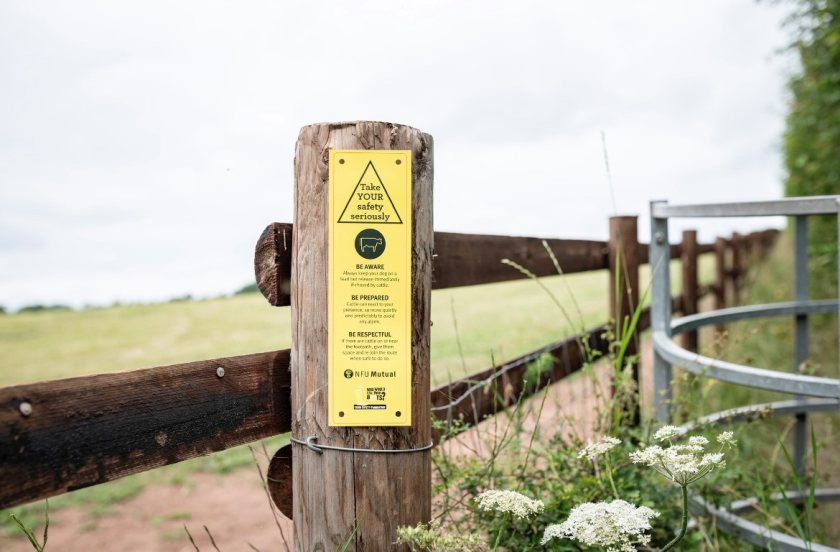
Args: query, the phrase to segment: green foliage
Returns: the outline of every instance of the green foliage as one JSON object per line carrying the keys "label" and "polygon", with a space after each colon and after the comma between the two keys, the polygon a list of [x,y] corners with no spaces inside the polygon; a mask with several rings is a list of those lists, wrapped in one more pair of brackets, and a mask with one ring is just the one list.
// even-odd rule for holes
{"label": "green foliage", "polygon": [[49,515],[49,502],[45,500],[44,526],[42,538],[42,542],[39,542],[32,529],[20,520],[14,513],[9,516],[24,535],[30,544],[36,552],[44,552],[48,539],[48,533],[50,520]]}
{"label": "green foliage", "polygon": [[[606,434],[620,439],[620,446],[604,456],[604,461],[593,461],[578,454],[584,443],[574,432],[568,432],[562,420],[556,427],[557,431],[547,435],[541,431],[540,419],[549,390],[529,402],[528,412],[522,400],[498,416],[491,429],[478,439],[488,450],[483,454],[465,456],[448,454],[445,446],[438,448],[432,456],[437,477],[433,495],[443,497],[441,520],[451,535],[486,534],[489,542],[501,543],[505,550],[537,550],[545,528],[566,518],[574,507],[585,502],[596,502],[619,497],[636,505],[652,507],[662,513],[654,527],[653,541],[663,543],[673,539],[672,528],[682,525],[683,516],[678,487],[657,481],[653,472],[630,462],[628,454],[648,433],[645,427],[632,424],[632,409],[637,403],[638,388],[625,380],[632,379],[630,367],[638,361],[637,356],[628,354],[630,344],[636,339],[636,327],[642,306],[638,306],[616,323],[610,324],[605,336],[612,344],[606,357],[590,349],[584,339],[578,342],[586,362],[581,374],[572,377],[591,377],[594,390],[599,387],[594,367],[595,361],[608,361],[612,367],[613,397],[596,397],[596,434]],[[541,513],[522,519],[496,515],[478,508],[473,498],[488,489],[510,489],[529,497],[542,499],[546,506]],[[505,259],[506,264],[532,279],[547,295],[569,327],[583,329],[585,325],[574,297],[567,304],[526,268]],[[540,376],[551,358],[540,358],[529,365],[527,373],[532,379]],[[579,550],[578,545],[564,540],[551,543],[554,550]],[[685,542],[696,542],[701,538],[699,531],[692,531]],[[527,418],[536,418],[529,430]],[[579,314],[576,321],[570,309]]]}
{"label": "green foliage", "polygon": [[427,525],[421,523],[414,527],[399,527],[397,533],[397,544],[407,545],[412,552],[485,552],[487,548],[477,534],[453,535],[444,533],[439,523],[434,521]]}
{"label": "green foliage", "polygon": [[256,283],[251,283],[242,287],[235,292],[234,295],[240,295],[245,294],[258,293],[259,291],[258,287]]}
{"label": "green foliage", "polygon": [[[840,90],[840,0],[795,0],[796,10],[790,22],[794,30],[794,40],[791,46],[798,56],[801,68],[790,79],[788,84],[791,95],[784,140],[784,158],[787,175],[784,192],[789,196],[812,195],[828,195],[840,193]],[[830,289],[815,290],[818,296],[834,295],[834,274],[837,261],[837,236],[836,217],[810,217],[809,238],[813,267],[821,277],[812,279],[815,284],[825,286]]]}
{"label": "green foliage", "polygon": [[35,304],[31,305],[28,305],[20,308],[16,313],[34,313],[45,312],[68,311],[72,310],[69,306],[57,304],[55,305],[50,305]]}
{"label": "green foliage", "polygon": [[[548,392],[519,403],[471,431],[476,434],[459,439],[470,450],[465,454],[441,445],[433,453],[435,477],[434,495],[442,500],[437,518],[448,534],[458,536],[481,534],[488,545],[498,543],[503,550],[537,550],[545,527],[565,520],[575,506],[585,502],[606,502],[617,496],[635,505],[646,506],[662,513],[653,523],[652,543],[662,546],[683,526],[681,487],[663,481],[651,468],[631,463],[627,457],[651,431],[644,425],[632,425],[624,414],[639,394],[630,382],[628,367],[639,360],[626,354],[626,344],[635,340],[634,313],[630,313],[619,323],[609,327],[604,337],[612,344],[605,359],[588,353],[588,365],[574,378],[591,378],[595,390],[598,377],[594,362],[610,362],[614,381],[600,386],[616,391],[613,397],[598,397],[594,434],[620,438],[621,444],[595,462],[579,456],[585,442],[575,434],[575,422],[540,419]],[[821,509],[815,507],[814,489],[817,485],[817,455],[832,438],[832,422],[812,432],[809,468],[805,474],[796,474],[783,441],[790,430],[790,421],[759,416],[731,427],[736,432],[740,449],[727,463],[726,469],[696,483],[691,489],[719,508],[744,497],[756,497],[756,510],[742,514],[751,520],[793,536],[811,538],[815,542],[833,542],[831,510],[819,519]],[[702,336],[713,357],[774,367],[781,358],[792,357],[790,339],[771,337],[748,322],[731,325],[730,332],[714,340],[708,333]],[[777,398],[696,377],[678,386],[673,407],[678,419],[687,420],[727,407]],[[788,256],[772,255],[768,263],[750,270],[748,291],[760,294],[749,302],[764,302],[786,298],[791,284],[789,249],[784,241],[778,249]],[[510,489],[546,503],[542,512],[525,520],[480,510],[474,498],[489,489]],[[755,550],[751,546],[717,530],[714,520],[697,517],[675,549],[703,551]],[[565,319],[574,308],[572,301],[560,301],[551,291],[544,289]],[[579,543],[553,539],[547,544],[550,550],[581,550]],[[814,323],[812,338],[819,344],[824,333],[835,342],[836,332]],[[528,369],[529,378],[539,377],[549,359],[536,359]],[[700,428],[696,432],[711,439],[721,428]],[[800,504],[782,491],[797,490],[805,497]],[[790,337],[789,321],[771,320],[768,324],[788,324],[779,335]],[[447,429],[451,436],[465,432],[463,423]],[[441,534],[417,533],[431,542]],[[566,321],[571,328],[581,326],[572,320]],[[507,263],[527,275],[527,269]]]}
{"label": "green foliage", "polygon": [[535,359],[527,364],[524,379],[527,384],[527,388],[530,390],[534,389],[545,375],[549,374],[554,363],[555,359],[550,353],[543,353]]}

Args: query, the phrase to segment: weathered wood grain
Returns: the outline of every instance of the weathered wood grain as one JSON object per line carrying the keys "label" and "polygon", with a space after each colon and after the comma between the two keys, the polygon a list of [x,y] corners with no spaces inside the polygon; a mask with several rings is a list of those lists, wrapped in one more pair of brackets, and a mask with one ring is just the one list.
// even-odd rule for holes
{"label": "weathered wood grain", "polygon": [[572,273],[603,269],[607,268],[607,243],[601,241],[550,239],[488,235],[479,235],[435,232],[435,248],[433,288],[437,289],[507,281],[525,278],[520,272],[500,262],[505,258],[520,264],[539,276],[557,275],[557,271],[542,242],[546,242],[556,256],[563,273]]}
{"label": "weathered wood grain", "polygon": [[[528,268],[540,276],[557,275],[556,270],[539,238],[435,232],[434,236],[435,244],[433,281],[432,288],[437,289],[501,282],[526,278],[518,271],[500,262],[506,257]],[[257,243],[255,254],[255,273],[258,287],[269,303],[275,306],[285,306],[289,304],[293,225],[284,223],[271,223],[262,233]],[[560,265],[565,273],[580,272],[607,268],[605,242],[580,240],[546,239],[548,244],[557,257]]]}
{"label": "weathered wood grain", "polygon": [[290,427],[289,353],[285,350],[118,373],[81,377],[0,388],[0,509],[82,488],[221,450],[287,431]]}
{"label": "weathered wood grain", "polygon": [[[516,280],[526,278],[520,272],[499,262],[506,258],[524,266],[539,276],[550,276],[558,274],[542,244],[545,240],[556,256],[563,272],[569,274],[610,268],[609,243],[600,241],[490,235],[434,232],[435,250],[433,261],[433,289],[440,289]],[[255,275],[258,288],[272,306],[286,306],[290,304],[290,290],[293,225],[286,223],[270,223],[262,233],[257,243],[255,254]],[[639,265],[648,263],[648,244],[638,244],[635,250],[635,261]],[[698,255],[714,251],[714,244],[697,244]],[[682,245],[676,244],[671,247],[672,259],[682,254]]]}
{"label": "weathered wood grain", "polygon": [[292,467],[292,444],[287,444],[276,452],[270,461],[266,476],[268,489],[272,500],[282,514],[288,518],[293,520]]}
{"label": "weathered wood grain", "polygon": [[[432,137],[410,127],[376,122],[310,125],[302,129],[295,149],[295,225],[292,267],[292,434],[300,440],[315,435],[320,443],[348,447],[392,449],[420,447],[430,441],[429,362],[429,326],[433,244],[432,215]],[[327,309],[328,155],[329,149],[392,149],[412,151],[412,235],[412,418],[414,426],[406,428],[329,428],[327,411],[328,313]],[[430,518],[431,471],[430,452],[405,454],[374,454],[328,451],[321,455],[296,444],[293,449],[295,547],[298,551],[335,550],[356,527],[350,550],[390,550],[398,525],[412,525]]]}
{"label": "weathered wood grain", "polygon": [[292,247],[292,224],[272,223],[266,227],[257,241],[254,260],[255,278],[258,288],[272,306],[290,306],[290,291]]}
{"label": "weathered wood grain", "polygon": [[[697,234],[696,230],[684,230],[682,234],[682,243],[681,266],[682,271],[681,290],[683,314],[687,316],[698,313],[698,253]],[[698,332],[694,330],[683,334],[683,347],[691,351],[698,351]]]}
{"label": "weathered wood grain", "polygon": [[744,236],[734,231],[730,239],[731,259],[731,274],[733,293],[733,303],[736,304],[740,303],[742,282],[745,266],[743,254],[744,252]]}
{"label": "weathered wood grain", "polygon": [[[609,278],[607,284],[607,294],[609,298],[609,319],[615,324],[616,332],[630,322],[641,297],[639,283],[639,266],[640,268],[637,216],[614,216],[609,218]],[[627,358],[636,355],[639,349],[640,332],[636,331],[629,343],[625,353]],[[641,421],[640,405],[637,400],[629,414],[629,421],[635,425]],[[632,365],[633,380],[638,387],[640,380],[639,363],[635,361]],[[611,391],[615,394],[615,387]]]}
{"label": "weathered wood grain", "polygon": [[709,253],[713,253],[715,250],[715,243],[709,243],[705,244],[697,243],[697,251],[698,255],[700,255]]}
{"label": "weathered wood grain", "polygon": [[[718,310],[725,308],[727,304],[727,277],[726,254],[727,243],[725,238],[717,237],[714,243],[715,267],[715,274],[714,293],[715,297],[714,308]],[[724,324],[718,324],[715,327],[718,333],[724,332]]]}

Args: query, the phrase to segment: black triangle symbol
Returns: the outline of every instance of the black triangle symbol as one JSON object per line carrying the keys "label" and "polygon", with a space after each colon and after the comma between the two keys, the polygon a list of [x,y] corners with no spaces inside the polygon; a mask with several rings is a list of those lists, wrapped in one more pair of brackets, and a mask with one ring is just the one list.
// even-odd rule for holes
{"label": "black triangle symbol", "polygon": [[[339,217],[338,223],[373,224],[402,224],[403,222],[393,202],[372,161],[369,161],[359,180],[354,188]],[[378,220],[343,220],[346,213],[354,198],[368,171],[368,168],[372,170],[378,184],[384,192],[387,199],[397,219],[395,222]]]}

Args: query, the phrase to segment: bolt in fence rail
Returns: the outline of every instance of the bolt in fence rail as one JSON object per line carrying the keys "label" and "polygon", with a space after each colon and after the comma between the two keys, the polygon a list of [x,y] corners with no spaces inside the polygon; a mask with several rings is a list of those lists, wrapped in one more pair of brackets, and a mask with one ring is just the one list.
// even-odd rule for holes
{"label": "bolt in fence rail", "polygon": [[[804,471],[804,458],[807,447],[807,412],[840,410],[840,379],[801,374],[801,367],[808,357],[808,315],[819,313],[838,313],[838,300],[809,301],[807,294],[807,217],[813,215],[838,215],[840,211],[840,196],[821,196],[760,202],[695,205],[670,205],[664,201],[655,201],[650,204],[651,227],[650,257],[653,274],[651,311],[653,334],[655,394],[654,409],[656,418],[663,423],[670,419],[672,372],[674,367],[700,376],[745,386],[793,394],[795,400],[743,407],[710,415],[682,427],[683,433],[701,424],[726,423],[770,415],[792,415],[796,417],[793,440],[794,469],[801,475]],[[794,216],[794,302],[724,308],[713,311],[672,320],[668,263],[670,256],[668,237],[668,220],[673,218],[717,217],[750,217],[754,216]],[[793,316],[795,321],[793,373],[737,364],[703,356],[678,345],[672,335],[696,331],[699,327],[772,316]],[[756,524],[738,516],[738,512],[750,509],[750,500],[732,504],[728,509],[714,507],[698,497],[693,497],[692,509],[715,517],[720,528],[754,544],[782,551],[836,551],[840,549],[810,543]],[[736,295],[742,268],[748,261],[749,249],[739,246],[744,239],[734,233],[732,253]],[[840,500],[840,489],[823,489],[816,495],[823,500]],[[790,499],[795,493],[789,492],[785,494]],[[718,297],[726,292],[718,289]],[[725,258],[718,252],[718,260]]]}

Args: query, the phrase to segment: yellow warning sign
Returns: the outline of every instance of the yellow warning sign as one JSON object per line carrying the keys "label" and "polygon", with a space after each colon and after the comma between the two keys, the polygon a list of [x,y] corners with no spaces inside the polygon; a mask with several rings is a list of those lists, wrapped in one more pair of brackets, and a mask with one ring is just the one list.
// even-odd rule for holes
{"label": "yellow warning sign", "polygon": [[328,410],[329,426],[411,426],[411,151],[331,150],[329,161],[328,312],[329,335]]}

